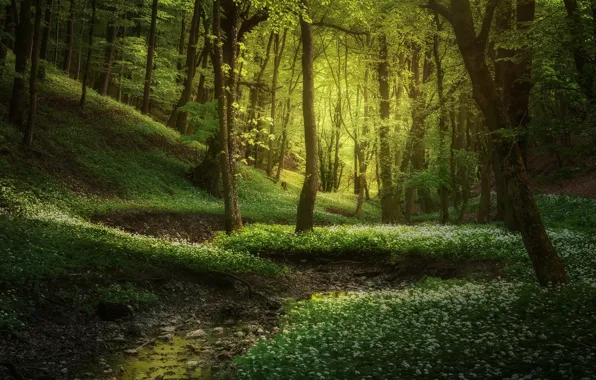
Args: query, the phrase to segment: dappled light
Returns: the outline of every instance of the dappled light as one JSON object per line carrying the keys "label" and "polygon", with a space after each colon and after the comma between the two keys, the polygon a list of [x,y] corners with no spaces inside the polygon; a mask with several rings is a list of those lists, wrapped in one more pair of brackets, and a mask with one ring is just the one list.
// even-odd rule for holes
{"label": "dappled light", "polygon": [[586,380],[596,377],[596,1],[585,0],[0,0],[0,380],[130,380],[501,379]]}

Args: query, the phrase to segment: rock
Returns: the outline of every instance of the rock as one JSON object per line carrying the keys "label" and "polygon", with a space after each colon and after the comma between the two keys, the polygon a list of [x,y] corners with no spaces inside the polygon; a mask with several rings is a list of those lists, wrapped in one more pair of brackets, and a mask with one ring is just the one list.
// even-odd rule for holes
{"label": "rock", "polygon": [[124,351],[125,354],[134,356],[138,355],[138,351],[135,349],[128,349]]}
{"label": "rock", "polygon": [[266,332],[261,328],[258,328],[256,332],[258,333],[256,334],[262,335]]}
{"label": "rock", "polygon": [[222,327],[217,327],[213,329],[213,332],[219,334],[223,334],[224,330],[224,328]]}
{"label": "rock", "polygon": [[160,331],[167,333],[175,332],[176,328],[175,326],[167,326],[165,327],[160,328]]}
{"label": "rock", "polygon": [[241,338],[245,336],[245,334],[243,332],[239,331],[237,331],[234,335],[239,338]]}
{"label": "rock", "polygon": [[113,338],[112,337],[112,341],[117,342],[126,342],[125,336],[124,338],[122,335],[119,335],[117,336]]}
{"label": "rock", "polygon": [[68,373],[68,369],[66,368],[62,368],[61,371],[62,374],[66,374]]}
{"label": "rock", "polygon": [[158,339],[165,342],[171,342],[173,339],[173,335],[171,334],[165,334],[158,336]]}
{"label": "rock", "polygon": [[186,338],[192,339],[197,338],[201,338],[207,336],[207,334],[204,330],[200,329],[197,329],[186,334]]}
{"label": "rock", "polygon": [[186,363],[186,367],[191,368],[195,368],[199,366],[199,362],[198,361],[190,360],[192,361],[187,361]]}

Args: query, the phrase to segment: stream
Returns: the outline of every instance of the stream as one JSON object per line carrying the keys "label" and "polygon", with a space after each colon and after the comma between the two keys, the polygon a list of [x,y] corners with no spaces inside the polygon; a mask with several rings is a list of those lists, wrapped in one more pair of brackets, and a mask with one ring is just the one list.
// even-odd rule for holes
{"label": "stream", "polygon": [[[271,335],[258,326],[244,323],[238,323],[216,327],[206,327],[197,330],[179,329],[172,327],[163,327],[147,341],[136,349],[132,348],[127,350],[120,354],[114,355],[101,360],[99,367],[94,368],[93,373],[103,373],[103,378],[113,380],[191,379],[196,380],[212,380],[220,369],[218,361],[230,359],[235,355],[240,354],[260,339]],[[327,293],[315,293],[310,296],[311,301],[346,296],[348,292],[329,292]],[[287,299],[284,304],[283,310],[288,311],[296,305],[297,301],[293,299]],[[273,333],[278,332],[275,327]]]}

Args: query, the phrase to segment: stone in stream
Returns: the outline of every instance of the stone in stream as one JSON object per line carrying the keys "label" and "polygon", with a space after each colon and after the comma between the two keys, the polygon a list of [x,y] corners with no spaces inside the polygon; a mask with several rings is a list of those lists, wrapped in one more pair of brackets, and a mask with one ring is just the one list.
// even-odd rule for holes
{"label": "stone in stream", "polygon": [[203,330],[201,329],[197,329],[186,334],[186,338],[192,339],[205,337],[208,334]]}

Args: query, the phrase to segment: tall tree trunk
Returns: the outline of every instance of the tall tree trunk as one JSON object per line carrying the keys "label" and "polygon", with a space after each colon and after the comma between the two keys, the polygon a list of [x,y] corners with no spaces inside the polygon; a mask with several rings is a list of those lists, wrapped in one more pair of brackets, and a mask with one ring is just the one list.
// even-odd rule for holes
{"label": "tall tree trunk", "polygon": [[477,216],[477,223],[486,223],[490,220],[491,200],[491,178],[490,174],[491,172],[492,152],[490,143],[486,140],[481,149],[481,153],[479,158],[480,174],[481,196],[480,194],[479,208]]}
{"label": "tall tree trunk", "polygon": [[206,103],[208,100],[208,93],[205,87],[206,79],[206,74],[211,48],[211,42],[210,38],[205,38],[204,41],[203,52],[201,57],[201,61],[200,65],[201,69],[198,87],[197,94],[197,101],[200,103]]}
{"label": "tall tree trunk", "polygon": [[75,0],[70,0],[69,16],[69,20],[67,25],[66,38],[66,46],[62,68],[69,76],[70,73],[71,63],[72,59],[74,39],[75,15]]}
{"label": "tall tree trunk", "polygon": [[[220,128],[219,132],[220,144],[220,161],[223,183],[223,191],[225,210],[225,219],[226,231],[230,233],[242,227],[242,221],[238,201],[237,186],[235,177],[234,144],[231,140],[234,124],[235,111],[233,106],[236,100],[236,80],[235,66],[237,58],[238,28],[238,17],[235,4],[227,4],[226,13],[231,19],[226,18],[227,26],[226,31],[225,51],[228,62],[224,61],[224,49],[221,43],[222,39],[221,16],[220,12],[221,0],[215,0],[213,7],[213,33],[218,41],[214,45],[213,64],[215,72],[215,87],[218,100]],[[227,79],[223,71],[224,62],[230,65]],[[230,88],[226,95],[226,87]]]}
{"label": "tall tree trunk", "polygon": [[56,65],[58,61],[58,43],[60,35],[60,24],[61,0],[58,0],[57,4],[56,17],[55,36],[54,53],[54,57],[53,61]]}
{"label": "tall tree trunk", "polygon": [[15,43],[14,47],[15,61],[15,69],[16,75],[13,81],[12,95],[9,108],[9,120],[12,124],[20,126],[22,122],[25,98],[25,84],[26,70],[30,51],[31,39],[30,41],[31,18],[31,0],[23,0],[21,6],[17,22],[15,28]]}
{"label": "tall tree trunk", "polygon": [[[503,129],[511,129],[512,125],[507,116],[502,100],[499,95],[486,60],[485,49],[494,13],[499,0],[489,0],[480,32],[476,34],[474,20],[469,0],[452,0],[449,9],[432,0],[428,5],[450,22],[453,27],[459,49],[472,82],[474,98],[485,117],[490,131],[494,134]],[[533,265],[539,283],[543,286],[562,284],[566,282],[565,269],[546,232],[533,196],[530,190],[521,152],[516,142],[502,139],[496,143],[498,154],[503,163],[504,174],[511,192],[511,199],[520,228],[523,240]]]}
{"label": "tall tree trunk", "polygon": [[434,18],[437,30],[434,37],[433,54],[436,69],[437,89],[440,107],[439,112],[439,121],[440,143],[439,154],[440,160],[439,165],[440,177],[442,181],[439,187],[440,201],[440,224],[447,224],[449,221],[449,188],[446,183],[449,177],[447,154],[447,139],[449,135],[449,131],[445,106],[446,101],[444,93],[444,74],[441,57],[439,51],[440,39],[439,34],[442,30],[442,25],[438,14],[434,11]]}
{"label": "tall tree trunk", "polygon": [[[314,43],[311,24],[303,18],[300,19],[301,38],[303,49],[302,60],[303,82],[303,111],[305,134],[306,158],[306,170],[304,183],[301,192],[297,210],[296,233],[312,231],[314,223],[314,210],[318,186],[318,170],[316,120],[314,96],[314,73],[313,69],[314,57]],[[309,0],[302,0],[306,14],[310,12]]]}
{"label": "tall tree trunk", "polygon": [[[184,60],[180,57],[184,56],[186,30],[186,15],[185,11],[182,17],[178,49],[177,70],[179,74],[177,78],[177,83],[183,83],[184,79],[181,73],[184,68]],[[194,19],[194,14],[193,17]]]}
{"label": "tall tree trunk", "polygon": [[105,52],[105,70],[101,77],[99,87],[99,92],[101,96],[106,96],[108,92],[115,51],[115,44],[117,33],[117,27],[112,20],[108,25],[106,39],[108,45],[107,46]]}
{"label": "tall tree trunk", "polygon": [[[275,132],[275,127],[277,116],[276,112],[277,108],[277,89],[279,70],[285,46],[287,31],[287,27],[284,31],[280,45],[279,34],[276,34],[274,48],[274,62],[272,83],[271,96],[271,123],[269,132],[272,136]],[[268,155],[266,172],[268,176],[272,176],[273,164],[273,140],[270,135],[268,146]]]}
{"label": "tall tree trunk", "polygon": [[41,45],[41,49],[38,57],[42,60],[46,60],[47,56],[48,44],[51,27],[52,21],[52,12],[53,14],[52,6],[53,0],[47,0],[46,5],[44,24],[43,31],[43,35]]}
{"label": "tall tree trunk", "polygon": [[379,35],[379,43],[380,49],[379,54],[378,77],[380,96],[380,117],[379,134],[380,144],[379,157],[381,184],[380,195],[381,193],[381,210],[383,223],[394,223],[393,200],[392,163],[389,133],[390,101],[389,86],[388,53],[388,47],[385,34]]}
{"label": "tall tree trunk", "polygon": [[9,34],[11,31],[13,25],[12,14],[12,7],[9,3],[5,8],[5,13],[3,21],[3,29],[4,35],[0,37],[0,78],[1,78],[5,67],[8,50],[8,46],[10,42]]}
{"label": "tall tree trunk", "polygon": [[92,14],[90,27],[89,32],[87,59],[85,65],[82,83],[82,94],[80,102],[80,108],[84,109],[86,101],[87,88],[87,84],[89,76],[91,61],[92,57],[93,43],[93,38],[96,15],[96,0],[91,0],[92,6]]}
{"label": "tall tree trunk", "polygon": [[180,98],[170,119],[168,125],[172,127],[175,126],[178,131],[183,135],[187,133],[188,113],[180,111],[178,110],[185,105],[191,100],[194,77],[196,70],[196,66],[195,62],[197,49],[198,33],[200,22],[201,8],[201,4],[200,0],[195,0],[192,20],[187,49],[186,60],[186,77],[184,81],[184,88]]}
{"label": "tall tree trunk", "polygon": [[31,148],[33,139],[33,129],[35,124],[37,108],[37,83],[40,55],[41,26],[42,12],[42,0],[35,0],[35,14],[34,31],[33,48],[30,78],[30,86],[29,90],[30,94],[30,100],[28,118],[23,141],[23,145]]}
{"label": "tall tree trunk", "polygon": [[147,59],[146,67],[142,113],[147,114],[149,113],[150,105],[151,88],[152,80],[153,68],[153,64],[156,42],[157,15],[158,7],[158,0],[153,0],[152,7],[152,11],[151,24],[149,36],[148,40]]}

